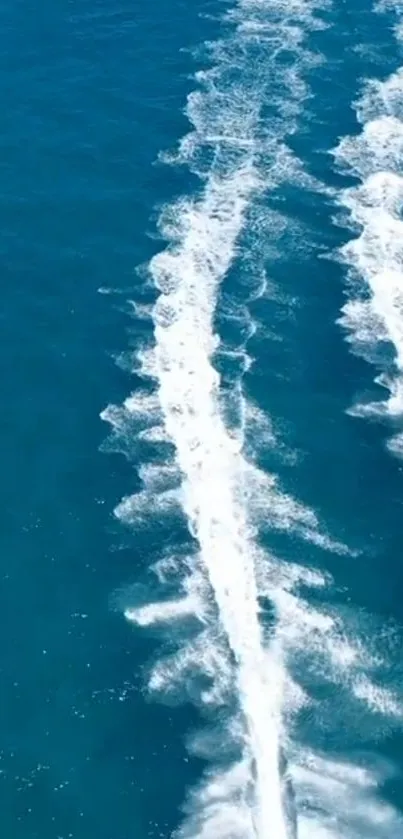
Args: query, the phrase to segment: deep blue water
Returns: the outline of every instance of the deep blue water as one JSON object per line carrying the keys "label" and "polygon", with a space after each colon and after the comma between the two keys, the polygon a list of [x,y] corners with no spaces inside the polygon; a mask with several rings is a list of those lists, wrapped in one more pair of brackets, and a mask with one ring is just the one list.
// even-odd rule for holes
{"label": "deep blue water", "polygon": [[[132,316],[130,301],[152,302],[156,295],[140,270],[162,246],[155,229],[161,207],[182,195],[193,195],[201,188],[192,170],[158,163],[159,152],[174,149],[190,127],[184,111],[187,95],[197,88],[193,73],[209,65],[208,55],[193,51],[207,41],[231,37],[231,25],[221,21],[227,5],[201,1],[148,4],[88,0],[59,4],[3,4],[0,13],[0,100],[2,119],[0,142],[0,240],[2,276],[1,601],[0,832],[14,839],[123,839],[169,836],[182,820],[181,808],[187,791],[200,779],[204,762],[186,749],[186,735],[202,723],[198,706],[151,701],[145,692],[150,663],[159,659],[160,639],[124,621],[118,593],[141,581],[163,545],[188,539],[185,523],[176,519],[147,527],[125,526],[112,513],[122,498],[140,490],[138,469],[145,452],[126,428],[126,440],[107,441],[111,430],[99,416],[109,403],[117,405],[144,385],[129,357],[116,359],[152,337],[152,324]],[[385,635],[386,663],[381,669],[380,687],[391,687],[401,703],[402,465],[384,446],[390,431],[388,423],[353,417],[345,411],[364,394],[377,394],[372,366],[351,351],[337,322],[345,297],[345,269],[330,255],[352,237],[347,227],[334,225],[335,199],[295,178],[260,193],[255,206],[281,213],[289,223],[280,239],[274,226],[245,225],[238,248],[261,247],[261,261],[279,293],[250,302],[250,316],[259,326],[246,347],[255,362],[243,377],[243,391],[270,418],[283,445],[254,453],[262,469],[278,474],[283,490],[314,511],[327,534],[349,546],[350,554],[327,553],[291,532],[269,527],[262,540],[279,557],[333,574],[335,588],[308,596],[354,616],[356,631],[375,650],[378,636]],[[309,48],[322,55],[322,64],[307,66],[301,73],[311,90],[286,141],[306,172],[338,191],[356,180],[337,171],[329,152],[343,136],[360,131],[352,106],[364,77],[384,79],[400,66],[399,44],[392,31],[393,12],[377,15],[367,0],[350,5],[336,2],[321,13],[329,28],[308,34]],[[402,769],[401,717],[379,712],[363,721],[346,707],[344,718],[309,735],[309,719],[301,722],[301,741],[347,759],[362,753],[393,761],[396,770]],[[228,301],[246,294],[241,271],[256,271],[245,256],[242,269],[235,259],[218,292],[216,327],[224,342],[239,344],[238,330],[226,320]],[[403,811],[403,787],[399,776],[386,784],[384,798]],[[220,364],[225,388],[231,361],[224,355]],[[349,839],[365,835],[349,831],[328,835]],[[370,839],[386,839],[380,825]],[[238,82],[243,68],[233,69]]]}

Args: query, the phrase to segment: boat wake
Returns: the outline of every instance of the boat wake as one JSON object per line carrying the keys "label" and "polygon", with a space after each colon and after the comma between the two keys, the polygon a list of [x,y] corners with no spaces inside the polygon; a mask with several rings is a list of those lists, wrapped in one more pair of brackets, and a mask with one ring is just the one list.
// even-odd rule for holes
{"label": "boat wake", "polygon": [[[198,90],[189,96],[187,114],[194,130],[180,143],[178,153],[164,159],[171,165],[186,164],[200,179],[200,194],[181,199],[162,211],[158,226],[167,246],[150,261],[145,289],[158,289],[153,305],[134,304],[135,320],[151,317],[154,341],[138,350],[132,369],[145,383],[121,407],[109,406],[101,415],[112,425],[112,445],[143,461],[139,473],[143,489],[121,501],[115,512],[120,521],[151,534],[156,555],[146,587],[130,589],[120,600],[127,620],[159,634],[166,651],[150,670],[149,691],[169,703],[189,701],[198,706],[205,724],[189,737],[188,749],[207,763],[201,784],[188,795],[178,836],[186,839],[358,839],[363,835],[387,839],[397,836],[397,815],[376,800],[377,773],[329,757],[325,740],[337,708],[364,708],[363,714],[377,713],[385,727],[385,718],[402,719],[399,695],[375,687],[382,659],[346,631],[352,616],[342,618],[324,604],[330,577],[311,567],[321,550],[346,555],[348,549],[323,533],[314,513],[282,491],[275,476],[266,474],[244,450],[252,426],[255,445],[277,446],[274,434],[263,427],[258,409],[246,402],[242,389],[243,366],[234,384],[240,417],[229,424],[223,406],[220,376],[215,362],[221,348],[215,320],[219,288],[238,258],[239,240],[256,197],[299,172],[284,142],[294,130],[301,105],[308,92],[303,80],[304,71],[318,60],[305,46],[310,31],[324,26],[311,3],[293,0],[288,4],[241,0],[223,22],[223,39],[207,46],[211,69],[197,73]],[[266,532],[282,534],[295,541],[302,560],[298,565],[280,558],[263,546]],[[319,609],[307,603],[312,591],[317,600]],[[312,747],[312,730],[316,731],[318,747]],[[247,358],[245,341],[240,356]]]}
{"label": "boat wake", "polygon": [[[362,96],[355,104],[357,118],[362,127],[361,133],[343,138],[333,153],[337,165],[342,171],[359,179],[359,185],[341,191],[339,202],[347,214],[347,222],[359,235],[341,248],[341,258],[348,265],[349,299],[343,307],[340,323],[347,331],[347,339],[355,351],[377,366],[380,371],[375,380],[377,385],[388,390],[388,398],[356,404],[350,411],[353,415],[370,416],[387,416],[395,431],[387,446],[394,454],[403,456],[403,277],[402,269],[403,251],[403,223],[401,217],[403,198],[403,67],[383,81],[371,80],[366,82]],[[402,28],[396,27],[396,34],[400,38]]]}

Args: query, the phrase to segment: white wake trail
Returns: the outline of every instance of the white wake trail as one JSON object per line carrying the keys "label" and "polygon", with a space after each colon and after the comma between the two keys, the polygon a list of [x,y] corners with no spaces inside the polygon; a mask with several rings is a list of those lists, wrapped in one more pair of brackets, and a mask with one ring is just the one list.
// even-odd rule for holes
{"label": "white wake trail", "polygon": [[[185,559],[177,560],[175,543],[167,546],[171,553],[156,564],[158,579],[179,578],[182,597],[126,607],[125,617],[142,626],[169,622],[169,632],[193,612],[201,626],[199,635],[182,635],[176,653],[157,663],[150,678],[150,690],[165,692],[203,674],[213,685],[197,694],[204,708],[220,711],[220,731],[194,737],[190,749],[214,763],[187,808],[188,818],[178,834],[186,839],[296,839],[293,794],[289,794],[284,756],[289,744],[288,715],[305,697],[293,682],[286,661],[313,645],[314,658],[323,636],[332,634],[332,620],[313,613],[290,592],[302,582],[316,586],[315,576],[265,554],[259,542],[259,524],[285,531],[292,530],[318,547],[343,550],[318,532],[315,514],[280,492],[275,478],[262,472],[246,459],[244,451],[247,409],[244,404],[238,428],[230,431],[224,418],[220,378],[213,361],[221,340],[215,332],[215,313],[220,287],[232,267],[255,195],[288,180],[297,170],[284,139],[296,129],[296,118],[308,92],[302,80],[303,70],[316,60],[303,45],[306,33],[323,25],[313,16],[314,5],[300,0],[267,4],[258,0],[242,0],[226,18],[223,39],[209,46],[213,67],[197,74],[199,88],[188,97],[187,114],[194,130],[180,142],[179,153],[167,160],[186,164],[201,180],[201,193],[181,200],[164,210],[158,224],[168,247],[152,259],[148,271],[160,295],[152,309],[154,344],[141,352],[139,375],[155,380],[156,394],[138,392],[125,403],[123,410],[108,408],[104,415],[123,438],[139,423],[141,442],[163,447],[167,440],[174,444],[174,463],[155,464],[139,471],[146,489],[123,501],[115,513],[139,528],[147,521],[171,516],[179,499],[194,541]],[[264,595],[274,613],[271,630],[262,629],[258,596]],[[306,836],[305,802],[301,800],[301,835]],[[315,804],[309,799],[309,812],[315,820]]]}
{"label": "white wake trail", "polygon": [[[384,80],[366,80],[363,94],[354,104],[358,121],[363,128],[359,134],[343,138],[333,153],[337,164],[344,171],[358,178],[360,183],[341,192],[339,202],[347,212],[352,228],[360,234],[341,248],[341,257],[348,267],[351,293],[347,302],[343,307],[340,323],[347,331],[347,338],[356,352],[379,366],[382,372],[375,379],[376,383],[389,391],[389,399],[356,405],[349,412],[356,415],[387,415],[399,428],[403,421],[403,225],[401,215],[403,204],[403,67]],[[403,433],[399,430],[388,443],[388,448],[396,454],[403,454]],[[392,347],[393,359],[379,359],[379,347]],[[402,35],[401,26],[394,29],[399,39]],[[398,5],[394,8],[400,21],[401,12]]]}
{"label": "white wake trail", "polygon": [[[276,441],[254,405],[247,403],[242,388],[243,367],[233,387],[239,411],[227,421],[222,382],[215,366],[220,348],[215,320],[221,285],[228,277],[251,225],[251,218],[265,192],[285,181],[308,182],[286,145],[308,92],[303,81],[304,72],[316,59],[307,51],[304,39],[310,30],[323,27],[314,14],[314,3],[292,0],[285,7],[282,0],[241,0],[222,22],[223,39],[207,46],[210,69],[197,74],[198,88],[189,96],[186,110],[192,129],[167,162],[183,164],[199,178],[200,192],[172,204],[162,212],[158,226],[167,246],[151,260],[147,272],[159,294],[156,303],[135,306],[136,324],[151,316],[154,340],[130,358],[129,367],[147,382],[119,407],[109,406],[101,415],[112,424],[111,444],[136,462],[142,488],[121,502],[115,511],[119,519],[147,533],[147,560],[158,581],[133,587],[119,602],[127,619],[142,627],[153,627],[166,642],[163,654],[153,665],[147,687],[166,702],[192,701],[208,723],[188,739],[188,750],[206,763],[203,777],[184,804],[185,819],[176,833],[177,839],[298,839],[397,839],[402,835],[400,819],[376,801],[377,772],[363,776],[359,766],[331,753],[336,734],[353,726],[362,706],[364,719],[373,729],[372,709],[385,725],[385,718],[403,719],[403,702],[399,691],[380,690],[377,682],[379,657],[365,654],[370,632],[363,639],[349,614],[350,629],[319,592],[333,581],[311,568],[311,549],[346,553],[346,548],[321,534],[315,514],[282,492],[275,477],[258,468],[254,458],[263,438],[274,448]],[[298,564],[275,557],[261,546],[266,530],[301,536]],[[246,248],[237,264],[250,260],[248,276],[255,274],[256,263]],[[322,607],[312,604],[308,593],[315,589]],[[266,224],[263,235],[274,239],[272,224]],[[150,294],[150,283],[138,293]]]}
{"label": "white wake trail", "polygon": [[[268,679],[268,662],[264,653],[259,621],[253,545],[249,539],[243,499],[243,460],[234,440],[229,437],[219,413],[217,402],[219,378],[210,361],[214,347],[213,322],[217,283],[229,268],[248,195],[254,184],[253,172],[248,167],[228,178],[211,180],[200,204],[187,210],[187,229],[178,252],[164,253],[153,260],[151,269],[157,285],[163,288],[168,283],[171,288],[160,296],[154,310],[156,343],[155,356],[159,380],[159,396],[168,433],[176,446],[178,464],[183,475],[182,502],[195,537],[199,543],[201,559],[208,573],[229,645],[236,660],[240,702],[245,719],[250,758],[254,762],[255,788],[251,812],[256,836],[277,839],[287,839],[288,834],[282,807],[281,780],[279,776],[279,742],[281,703],[282,674],[280,665],[271,667]],[[160,325],[168,311],[169,324]]]}
{"label": "white wake trail", "polygon": [[[220,339],[214,334],[214,316],[219,285],[232,264],[250,200],[257,190],[284,177],[284,133],[294,130],[294,120],[306,91],[297,71],[297,64],[311,58],[301,47],[304,25],[316,26],[308,3],[292,2],[285,13],[283,5],[242,0],[229,17],[232,33],[212,47],[217,66],[198,77],[203,89],[189,97],[188,114],[195,129],[180,145],[179,159],[200,174],[206,185],[200,198],[183,200],[163,214],[160,225],[169,247],[151,260],[150,272],[160,294],[153,310],[155,341],[153,364],[166,432],[175,445],[176,459],[182,478],[180,497],[192,534],[199,544],[201,565],[207,573],[235,667],[238,699],[243,725],[243,760],[246,764],[246,787],[241,792],[247,806],[242,809],[247,822],[240,834],[219,819],[221,838],[237,835],[255,836],[259,839],[290,839],[291,831],[284,806],[280,759],[284,673],[280,650],[274,639],[268,651],[264,647],[259,615],[255,562],[256,545],[248,511],[250,469],[242,454],[242,439],[236,439],[227,429],[219,406],[220,378],[211,361]],[[276,111],[272,133],[260,116],[267,92],[271,92],[270,107]],[[276,74],[281,74],[281,93],[276,93]],[[210,161],[206,169],[202,150]],[[289,54],[295,57],[290,68]]]}

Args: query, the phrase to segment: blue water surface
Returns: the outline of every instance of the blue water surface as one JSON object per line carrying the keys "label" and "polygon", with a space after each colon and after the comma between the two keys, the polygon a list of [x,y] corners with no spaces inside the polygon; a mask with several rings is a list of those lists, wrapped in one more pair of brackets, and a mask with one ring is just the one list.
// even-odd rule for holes
{"label": "blue water surface", "polygon": [[[155,641],[133,630],[114,606],[116,593],[146,568],[153,548],[148,535],[127,531],[112,517],[115,504],[139,485],[133,464],[120,453],[102,451],[109,430],[99,417],[108,402],[120,403],[139,383],[114,358],[151,330],[145,322],[132,327],[127,302],[139,281],[135,269],[156,253],[155,220],[160,205],[195,187],[189,172],[157,163],[159,151],[173,148],[189,128],[183,110],[197,64],[191,49],[220,35],[221,3],[175,0],[171,4],[101,0],[42,4],[4,3],[0,11],[0,244],[2,279],[1,336],[1,559],[0,824],[2,835],[16,839],[119,839],[168,836],[178,824],[185,791],[200,774],[200,764],[186,752],[184,738],[195,722],[195,711],[148,702],[144,694],[144,668],[156,651]],[[366,362],[351,355],[335,322],[344,299],[341,265],[323,257],[342,245],[348,234],[333,224],[334,206],[326,194],[285,185],[263,200],[274,209],[279,207],[301,226],[300,247],[285,240],[268,268],[285,301],[261,299],[251,305],[252,315],[282,338],[273,342],[258,330],[247,346],[256,361],[244,379],[245,391],[271,415],[296,460],[279,463],[270,452],[263,465],[276,468],[285,489],[315,510],[335,537],[348,543],[358,555],[330,556],[328,570],[337,576],[341,597],[387,621],[401,622],[401,527],[403,498],[401,465],[384,451],[385,428],[345,414],[357,395],[374,388]],[[341,4],[323,14],[331,28],[312,34],[312,46],[328,58],[308,74],[312,95],[289,143],[311,174],[339,187],[348,181],[333,170],[328,152],[343,135],[358,129],[351,105],[364,75],[385,76],[400,63],[387,18],[375,18],[366,1]],[[273,535],[271,545],[295,560],[319,562],[315,547],[297,548],[292,541]],[[395,732],[378,749],[399,762],[403,745]],[[402,808],[403,791],[397,780],[387,794]],[[237,284],[236,268],[227,282]]]}

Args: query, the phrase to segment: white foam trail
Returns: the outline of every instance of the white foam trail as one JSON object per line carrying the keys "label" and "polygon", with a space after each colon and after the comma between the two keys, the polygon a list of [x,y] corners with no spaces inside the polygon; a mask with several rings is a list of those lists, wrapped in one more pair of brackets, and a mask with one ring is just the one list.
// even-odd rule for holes
{"label": "white foam trail", "polygon": [[[356,351],[381,366],[383,373],[376,378],[377,384],[387,388],[390,395],[386,401],[355,406],[350,413],[382,415],[386,413],[401,424],[403,420],[403,224],[401,216],[403,201],[403,67],[383,81],[371,80],[366,82],[363,95],[355,104],[357,118],[363,127],[360,134],[343,138],[333,152],[336,162],[343,169],[361,180],[358,186],[342,190],[339,203],[347,210],[352,227],[360,234],[341,248],[341,256],[349,267],[351,297],[343,307],[340,322],[348,332],[348,339]],[[381,344],[393,347],[393,358],[391,362],[377,358],[377,347]],[[389,448],[399,454],[403,438],[400,432],[389,442]]]}
{"label": "white foam trail", "polygon": [[[311,789],[318,791],[322,764],[311,771],[309,784],[301,769],[308,760],[293,744],[288,723],[310,699],[311,684],[300,686],[294,675],[302,660],[302,673],[322,688],[341,682],[344,695],[354,687],[357,702],[387,705],[388,713],[399,713],[399,698],[380,696],[367,676],[368,664],[360,645],[353,646],[330,611],[311,608],[298,594],[299,585],[322,589],[328,581],[318,572],[274,559],[259,547],[258,530],[262,526],[299,535],[307,545],[342,553],[347,549],[320,534],[315,514],[281,492],[276,480],[245,459],[245,429],[249,423],[272,446],[275,438],[258,411],[245,405],[240,384],[237,390],[241,407],[238,429],[228,429],[222,408],[220,378],[212,363],[220,341],[213,328],[219,286],[231,268],[254,195],[299,172],[281,139],[295,128],[295,118],[307,93],[300,72],[312,59],[303,46],[304,32],[316,26],[312,5],[300,0],[267,4],[258,0],[241,0],[226,22],[225,38],[210,47],[215,67],[198,75],[199,89],[189,97],[187,112],[194,129],[181,143],[178,155],[168,159],[187,164],[201,179],[203,188],[199,196],[181,200],[164,211],[159,226],[169,246],[151,260],[150,273],[160,295],[152,311],[156,344],[139,352],[136,371],[156,387],[157,400],[147,390],[128,399],[122,409],[108,408],[105,414],[117,433],[126,435],[126,423],[146,444],[161,446],[168,440],[175,445],[175,462],[141,470],[143,490],[122,502],[116,512],[123,520],[147,526],[182,506],[194,541],[185,557],[173,544],[154,569],[161,585],[176,589],[170,600],[124,604],[126,618],[140,626],[150,626],[169,637],[169,653],[153,666],[148,687],[172,702],[184,694],[207,710],[219,711],[217,725],[193,737],[188,747],[212,765],[185,806],[187,818],[178,835],[185,839],[295,839],[296,829],[285,790],[284,749],[288,750],[300,807],[299,820],[300,839],[359,839],[360,825],[352,832],[335,832],[336,817],[331,810],[331,794],[323,793],[323,818]],[[271,626],[262,628],[258,595],[267,598],[273,611]],[[191,617],[197,626],[179,639],[180,629]],[[345,802],[351,817],[356,803],[353,795]],[[322,719],[325,712],[315,704],[315,717]],[[180,487],[170,487],[180,474]],[[342,795],[336,809],[342,810]]]}
{"label": "white foam trail", "polygon": [[[303,27],[316,26],[309,3],[293,0],[286,11],[281,3],[268,9],[257,0],[242,0],[227,18],[232,30],[226,39],[211,46],[214,68],[198,74],[200,89],[189,96],[187,112],[195,130],[181,142],[177,160],[185,162],[206,181],[201,198],[182,200],[164,212],[160,224],[163,235],[172,243],[151,261],[150,272],[160,293],[152,313],[155,326],[155,347],[141,352],[141,374],[155,378],[167,436],[175,445],[177,466],[183,476],[180,497],[192,534],[200,545],[200,562],[208,576],[224,633],[236,663],[236,678],[243,721],[242,797],[247,796],[242,833],[265,839],[288,839],[289,831],[283,806],[282,780],[279,770],[282,701],[284,674],[279,649],[274,642],[268,652],[263,647],[254,562],[253,532],[248,518],[247,478],[251,473],[241,454],[241,442],[228,432],[220,411],[220,379],[211,362],[218,343],[213,324],[218,285],[229,269],[252,194],[268,182],[286,177],[290,161],[280,142],[285,130],[290,130],[306,91],[295,66],[281,68],[281,96],[272,91],[271,107],[277,111],[272,132],[260,118],[266,87],[275,81],[276,61],[284,49],[300,62],[312,60],[302,49]],[[165,487],[157,502],[153,489],[167,478],[164,469],[160,477],[155,471],[144,475],[146,491],[123,501],[116,512],[123,518],[137,520],[146,516],[147,502],[168,509],[178,495]],[[128,618],[141,624],[181,618],[198,608],[194,593],[166,604],[145,606],[125,612]],[[124,405],[125,413],[140,417],[150,406],[133,398]],[[205,787],[205,804],[210,811],[209,830],[218,822],[208,801],[217,800],[214,784]],[[233,829],[222,813],[218,835],[225,837]],[[154,686],[164,684],[164,668],[154,672]],[[176,660],[181,673],[187,666],[183,652]],[[301,509],[290,507],[290,520],[301,515]],[[188,661],[195,661],[190,646]],[[262,159],[266,176],[262,181]],[[239,830],[239,801],[236,810]]]}
{"label": "white foam trail", "polygon": [[[206,182],[200,199],[185,199],[167,210],[161,220],[162,233],[172,243],[151,261],[150,271],[160,294],[152,312],[155,325],[155,349],[145,369],[158,379],[158,394],[168,435],[175,445],[177,463],[182,475],[182,503],[191,531],[200,546],[200,563],[207,572],[224,632],[236,665],[237,690],[244,726],[244,766],[249,805],[244,812],[245,825],[240,834],[250,833],[261,839],[290,839],[290,828],[283,805],[282,779],[279,768],[284,675],[280,648],[274,640],[268,651],[264,649],[260,622],[254,558],[255,549],[249,517],[247,480],[251,472],[242,455],[239,442],[228,432],[220,411],[220,379],[211,361],[218,344],[213,322],[218,286],[230,267],[251,197],[256,190],[287,175],[280,162],[285,158],[280,137],[285,130],[292,130],[292,121],[306,92],[295,66],[282,68],[282,97],[278,99],[275,133],[268,133],[260,117],[266,85],[273,83],[273,71],[284,47],[302,60],[303,25],[314,24],[308,3],[292,2],[286,12],[281,3],[268,9],[256,0],[241,0],[231,16],[234,27],[229,39],[213,46],[216,68],[197,75],[204,89],[189,96],[187,113],[195,129],[180,145],[179,160],[185,160]],[[235,833],[221,811],[218,824],[214,810],[208,824],[220,838]],[[202,161],[201,148],[214,150],[207,169]],[[205,788],[205,802],[215,799],[214,782]],[[189,605],[186,599],[172,608],[177,613]],[[262,183],[260,162],[263,153],[265,179]],[[149,620],[143,609],[139,620]]]}
{"label": "white foam trail", "polygon": [[[198,204],[183,204],[179,211],[179,222],[184,235],[178,250],[171,249],[153,259],[151,269],[157,285],[165,289],[155,307],[156,362],[159,380],[159,395],[169,436],[175,443],[178,464],[183,476],[183,503],[192,531],[200,546],[201,559],[208,573],[228,641],[237,662],[237,677],[251,758],[255,763],[256,778],[252,816],[256,836],[287,839],[287,827],[284,819],[278,761],[282,683],[283,679],[281,667],[273,652],[272,667],[268,670],[262,644],[252,545],[249,539],[242,492],[244,468],[241,456],[234,449],[217,408],[219,380],[210,360],[215,344],[212,322],[215,303],[216,284],[229,268],[248,197],[256,182],[252,163],[247,161],[224,179],[212,174],[203,197]],[[172,321],[167,327],[158,324],[162,307],[171,309]]]}

